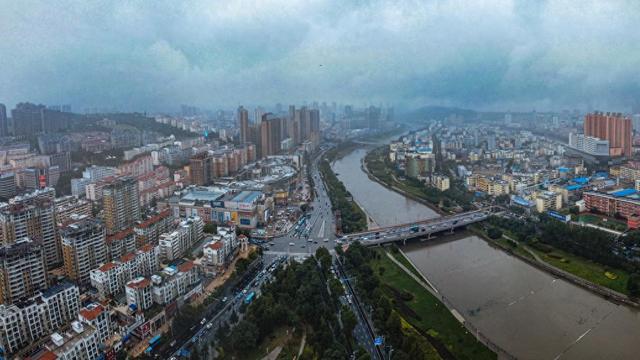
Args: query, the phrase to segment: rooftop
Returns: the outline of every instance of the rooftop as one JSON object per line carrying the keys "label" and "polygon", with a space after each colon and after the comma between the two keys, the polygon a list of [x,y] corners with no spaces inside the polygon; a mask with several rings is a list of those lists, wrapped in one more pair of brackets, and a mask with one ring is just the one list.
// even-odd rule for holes
{"label": "rooftop", "polygon": [[99,304],[91,304],[86,307],[80,310],[80,315],[86,319],[90,321],[93,320],[99,316],[104,310],[104,308]]}

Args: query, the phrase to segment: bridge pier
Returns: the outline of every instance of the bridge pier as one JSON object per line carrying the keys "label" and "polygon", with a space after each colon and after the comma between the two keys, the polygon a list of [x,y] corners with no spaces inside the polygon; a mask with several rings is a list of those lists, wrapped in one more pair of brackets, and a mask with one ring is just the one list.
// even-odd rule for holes
{"label": "bridge pier", "polygon": [[454,232],[454,227],[451,227],[450,230],[450,232],[448,233],[453,234]]}
{"label": "bridge pier", "polygon": [[403,246],[407,245],[406,244],[406,238],[404,238],[403,241]]}

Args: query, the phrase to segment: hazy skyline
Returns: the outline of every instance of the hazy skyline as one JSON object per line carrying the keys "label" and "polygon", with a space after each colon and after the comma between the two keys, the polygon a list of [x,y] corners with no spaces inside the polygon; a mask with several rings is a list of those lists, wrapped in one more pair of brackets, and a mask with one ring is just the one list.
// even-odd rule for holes
{"label": "hazy skyline", "polygon": [[541,110],[570,108],[628,111],[633,102],[640,102],[640,31],[637,26],[640,4],[636,1],[406,1],[399,3],[383,1],[135,1],[1,1],[0,23],[0,102],[12,107],[18,102],[27,101],[49,104],[72,104],[77,111],[89,107],[116,107],[121,110],[175,110],[183,103],[209,108],[247,104],[299,103],[308,100],[395,104],[401,106],[448,105],[479,109]]}

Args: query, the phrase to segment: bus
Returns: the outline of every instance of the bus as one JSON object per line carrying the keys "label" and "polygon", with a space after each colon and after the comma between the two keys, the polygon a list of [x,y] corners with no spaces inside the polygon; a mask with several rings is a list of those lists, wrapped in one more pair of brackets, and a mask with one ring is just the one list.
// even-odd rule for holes
{"label": "bus", "polygon": [[162,334],[159,334],[153,337],[153,338],[149,340],[149,345],[151,345],[152,346],[157,344],[160,340],[162,336],[160,335]]}
{"label": "bus", "polygon": [[252,291],[252,292],[247,295],[244,300],[245,304],[250,304],[255,296],[255,292]]}

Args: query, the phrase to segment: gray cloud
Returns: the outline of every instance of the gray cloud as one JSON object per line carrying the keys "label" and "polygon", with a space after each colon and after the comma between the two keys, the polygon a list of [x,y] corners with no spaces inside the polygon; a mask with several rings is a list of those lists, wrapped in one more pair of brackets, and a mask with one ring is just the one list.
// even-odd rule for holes
{"label": "gray cloud", "polygon": [[489,109],[554,109],[589,106],[624,110],[640,99],[640,31],[636,25],[640,7],[636,1],[561,0],[553,1],[494,0],[474,1],[452,0],[411,1],[216,1],[197,0],[187,1],[20,1],[0,0],[0,102],[11,104],[26,100],[48,103],[72,103],[75,108],[113,106],[126,110],[171,110],[182,102],[207,107],[312,100],[334,100],[359,104],[384,102],[410,106],[440,104]]}

